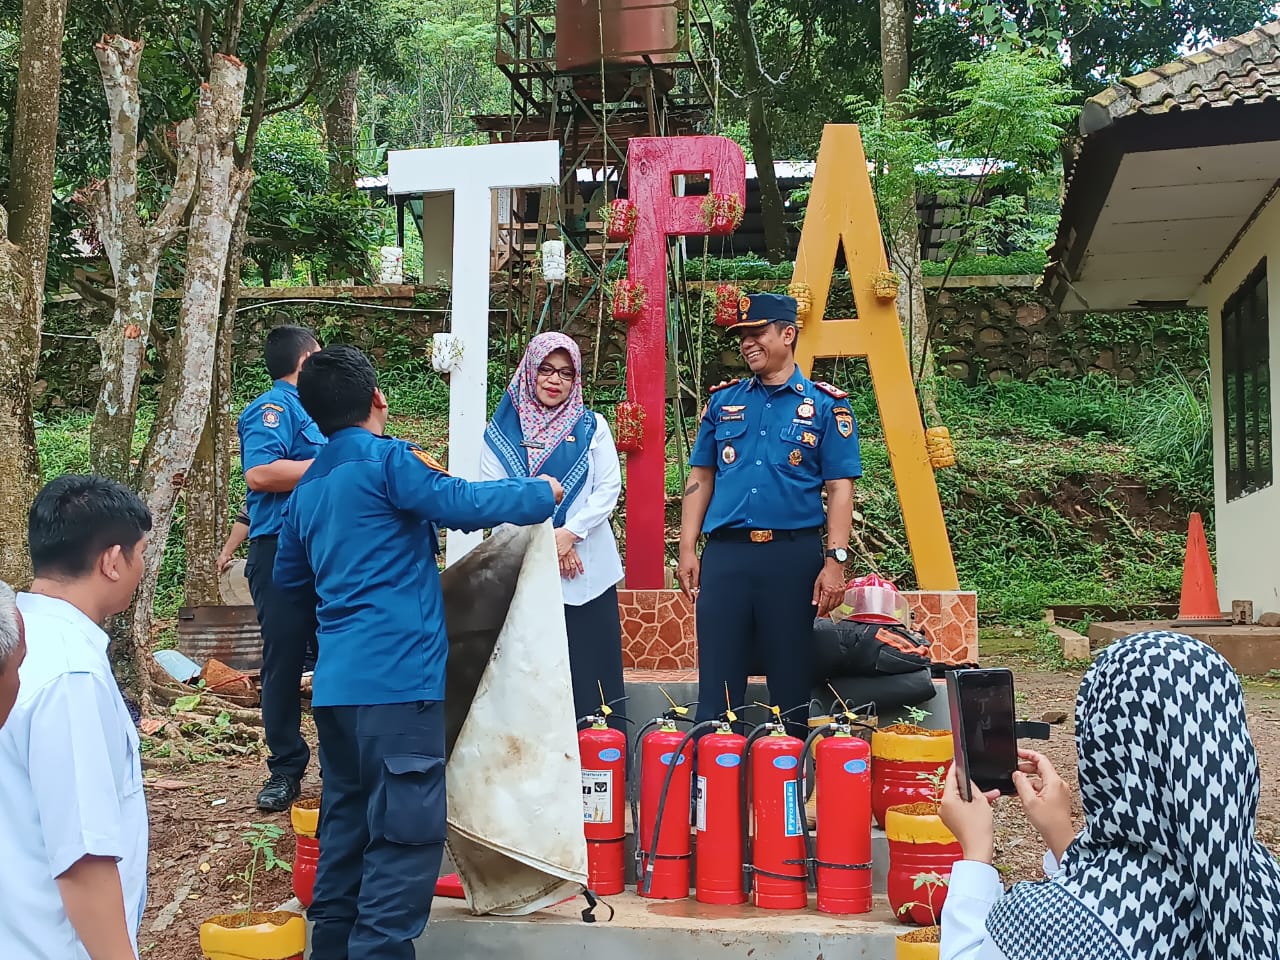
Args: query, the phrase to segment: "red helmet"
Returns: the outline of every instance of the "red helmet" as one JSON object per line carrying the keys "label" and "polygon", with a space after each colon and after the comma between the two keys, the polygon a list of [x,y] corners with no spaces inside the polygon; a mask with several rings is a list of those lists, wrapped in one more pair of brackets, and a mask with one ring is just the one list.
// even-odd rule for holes
{"label": "red helmet", "polygon": [[833,619],[850,619],[861,622],[890,624],[897,623],[910,627],[911,617],[909,605],[893,583],[875,574],[870,574],[853,579],[847,584],[843,604],[833,612]]}

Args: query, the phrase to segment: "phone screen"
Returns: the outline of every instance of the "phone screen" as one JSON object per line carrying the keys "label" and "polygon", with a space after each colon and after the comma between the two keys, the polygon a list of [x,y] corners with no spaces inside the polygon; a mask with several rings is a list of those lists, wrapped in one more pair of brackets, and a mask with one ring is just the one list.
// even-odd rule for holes
{"label": "phone screen", "polygon": [[960,700],[958,713],[963,727],[963,739],[968,776],[982,791],[998,789],[1005,794],[1015,793],[1011,777],[1018,764],[1015,729],[1014,694],[1012,673],[1005,669],[956,671],[956,681]]}

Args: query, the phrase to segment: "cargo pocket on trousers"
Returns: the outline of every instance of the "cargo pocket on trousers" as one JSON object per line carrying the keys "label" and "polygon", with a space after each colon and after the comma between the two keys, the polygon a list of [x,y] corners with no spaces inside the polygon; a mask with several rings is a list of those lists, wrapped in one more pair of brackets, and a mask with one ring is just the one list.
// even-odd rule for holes
{"label": "cargo pocket on trousers", "polygon": [[384,757],[386,773],[384,831],[385,838],[390,842],[411,845],[442,843],[446,837],[447,805],[445,786],[445,762],[444,758],[419,755],[397,755]]}

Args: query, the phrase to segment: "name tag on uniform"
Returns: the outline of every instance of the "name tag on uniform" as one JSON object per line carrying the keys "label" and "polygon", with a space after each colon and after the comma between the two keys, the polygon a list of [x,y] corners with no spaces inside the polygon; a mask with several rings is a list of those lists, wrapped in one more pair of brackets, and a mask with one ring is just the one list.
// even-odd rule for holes
{"label": "name tag on uniform", "polygon": [[545,444],[529,441],[522,441],[520,447],[539,450],[545,449]]}
{"label": "name tag on uniform", "polygon": [[745,414],[741,413],[722,413],[719,418],[719,422],[723,422],[740,421],[745,420]]}
{"label": "name tag on uniform", "polygon": [[813,419],[807,419],[793,418],[792,423],[805,426],[813,426]]}

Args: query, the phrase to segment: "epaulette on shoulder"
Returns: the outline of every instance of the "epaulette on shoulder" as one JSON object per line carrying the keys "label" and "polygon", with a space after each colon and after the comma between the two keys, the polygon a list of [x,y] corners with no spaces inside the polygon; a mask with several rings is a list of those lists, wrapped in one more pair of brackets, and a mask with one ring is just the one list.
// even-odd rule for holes
{"label": "epaulette on shoulder", "polygon": [[709,388],[709,394],[713,394],[721,390],[737,384],[741,382],[741,378],[736,378],[726,381],[721,381],[720,383]]}
{"label": "epaulette on shoulder", "polygon": [[814,386],[819,390],[828,395],[836,399],[844,399],[848,397],[848,393],[826,382],[815,382]]}

